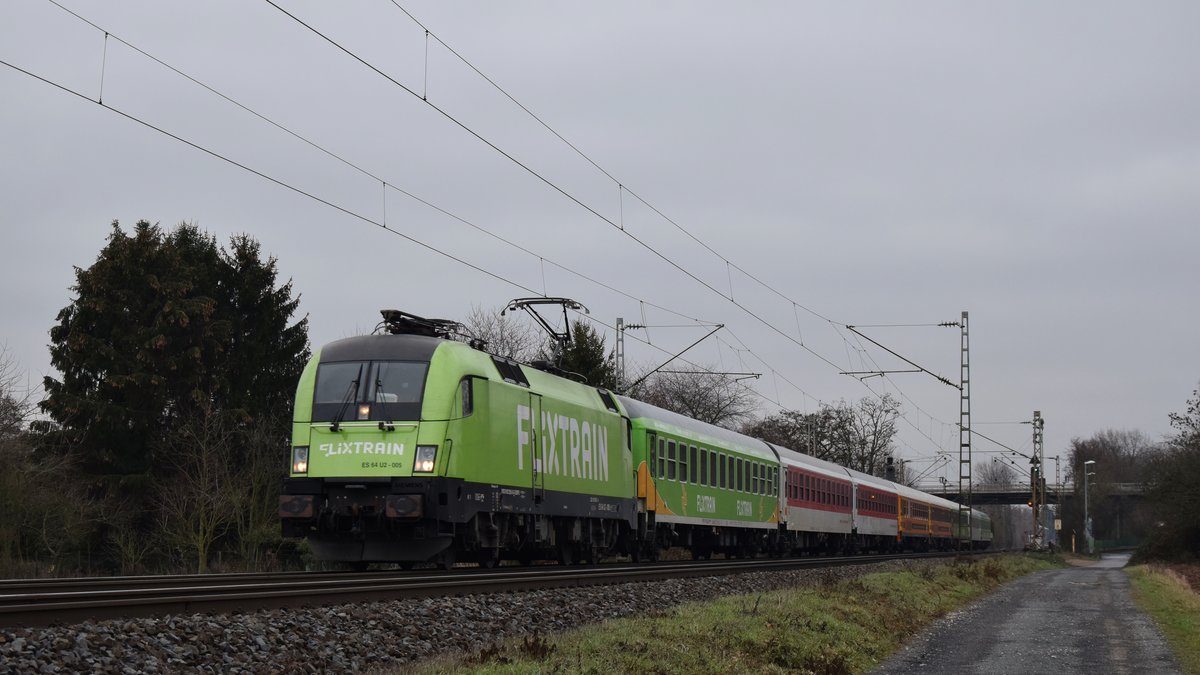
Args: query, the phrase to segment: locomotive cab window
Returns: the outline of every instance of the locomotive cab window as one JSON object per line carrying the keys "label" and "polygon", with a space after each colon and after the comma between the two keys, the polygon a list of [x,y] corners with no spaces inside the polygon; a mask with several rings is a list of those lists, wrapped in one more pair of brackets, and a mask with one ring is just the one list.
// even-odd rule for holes
{"label": "locomotive cab window", "polygon": [[472,378],[466,377],[460,381],[460,391],[461,413],[462,417],[470,416],[473,412],[473,387]]}
{"label": "locomotive cab window", "polygon": [[313,404],[313,421],[352,420],[415,420],[420,418],[420,409],[428,363],[397,361],[322,362],[318,367]]}

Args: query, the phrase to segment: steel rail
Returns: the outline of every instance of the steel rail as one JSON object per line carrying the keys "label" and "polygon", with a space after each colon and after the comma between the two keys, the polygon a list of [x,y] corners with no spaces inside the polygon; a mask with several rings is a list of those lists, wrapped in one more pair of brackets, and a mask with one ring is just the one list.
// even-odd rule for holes
{"label": "steel rail", "polygon": [[243,611],[270,608],[314,606],[355,602],[611,584],[640,581],[877,563],[900,559],[917,559],[958,556],[955,552],[888,555],[745,559],[561,567],[552,565],[485,570],[465,568],[451,571],[389,571],[358,573],[306,573],[203,575],[85,579],[6,581],[0,588],[0,627],[51,625],[97,619],[191,613]]}

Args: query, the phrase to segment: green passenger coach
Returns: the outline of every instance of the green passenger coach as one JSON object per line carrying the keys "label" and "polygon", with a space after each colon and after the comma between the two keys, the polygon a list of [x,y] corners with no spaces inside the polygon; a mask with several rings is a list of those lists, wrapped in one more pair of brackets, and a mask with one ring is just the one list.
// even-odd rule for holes
{"label": "green passenger coach", "polygon": [[708,558],[716,551],[734,555],[753,555],[777,528],[779,520],[779,458],[771,447],[762,441],[624,397],[617,397],[632,420],[634,460],[638,469],[638,496],[651,532],[657,532],[657,541],[650,542],[650,555],[659,548],[676,545],[688,547],[698,558]]}

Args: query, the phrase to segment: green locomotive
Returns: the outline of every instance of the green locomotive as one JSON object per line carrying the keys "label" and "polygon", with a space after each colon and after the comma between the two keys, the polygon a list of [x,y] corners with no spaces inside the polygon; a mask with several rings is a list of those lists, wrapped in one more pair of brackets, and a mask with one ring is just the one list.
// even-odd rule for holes
{"label": "green locomotive", "polygon": [[296,397],[291,475],[285,480],[281,508],[285,536],[306,536],[318,558],[356,563],[437,561],[446,567],[462,556],[490,566],[506,555],[525,560],[544,557],[593,560],[627,544],[637,522],[634,462],[630,446],[630,422],[608,392],[504,359],[441,336],[402,331],[398,333],[349,338],[329,344],[316,353],[302,375]]}

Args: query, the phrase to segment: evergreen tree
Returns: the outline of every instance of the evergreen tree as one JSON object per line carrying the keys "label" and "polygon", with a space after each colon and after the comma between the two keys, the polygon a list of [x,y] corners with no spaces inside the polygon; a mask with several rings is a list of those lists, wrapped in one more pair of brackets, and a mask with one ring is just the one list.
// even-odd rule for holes
{"label": "evergreen tree", "polygon": [[279,419],[279,429],[286,429],[296,379],[308,355],[306,318],[288,325],[299,301],[293,297],[290,282],[276,288],[276,260],[261,260],[258,243],[246,236],[234,237],[228,250],[218,247],[215,238],[186,223],[167,233],[143,220],[128,234],[116,223],[96,262],[87,269],[76,268],[75,299],[59,313],[51,333],[51,359],[62,378],[45,377],[46,399],[40,406],[55,420],[87,474],[111,477],[129,487],[142,485],[167,463],[155,456],[170,446],[163,441],[181,424],[197,415],[234,411],[247,418]]}
{"label": "evergreen tree", "polygon": [[615,353],[606,353],[604,337],[589,325],[577,320],[572,324],[572,341],[563,352],[559,367],[566,371],[580,375],[590,385],[612,390],[616,387],[616,372]]}

